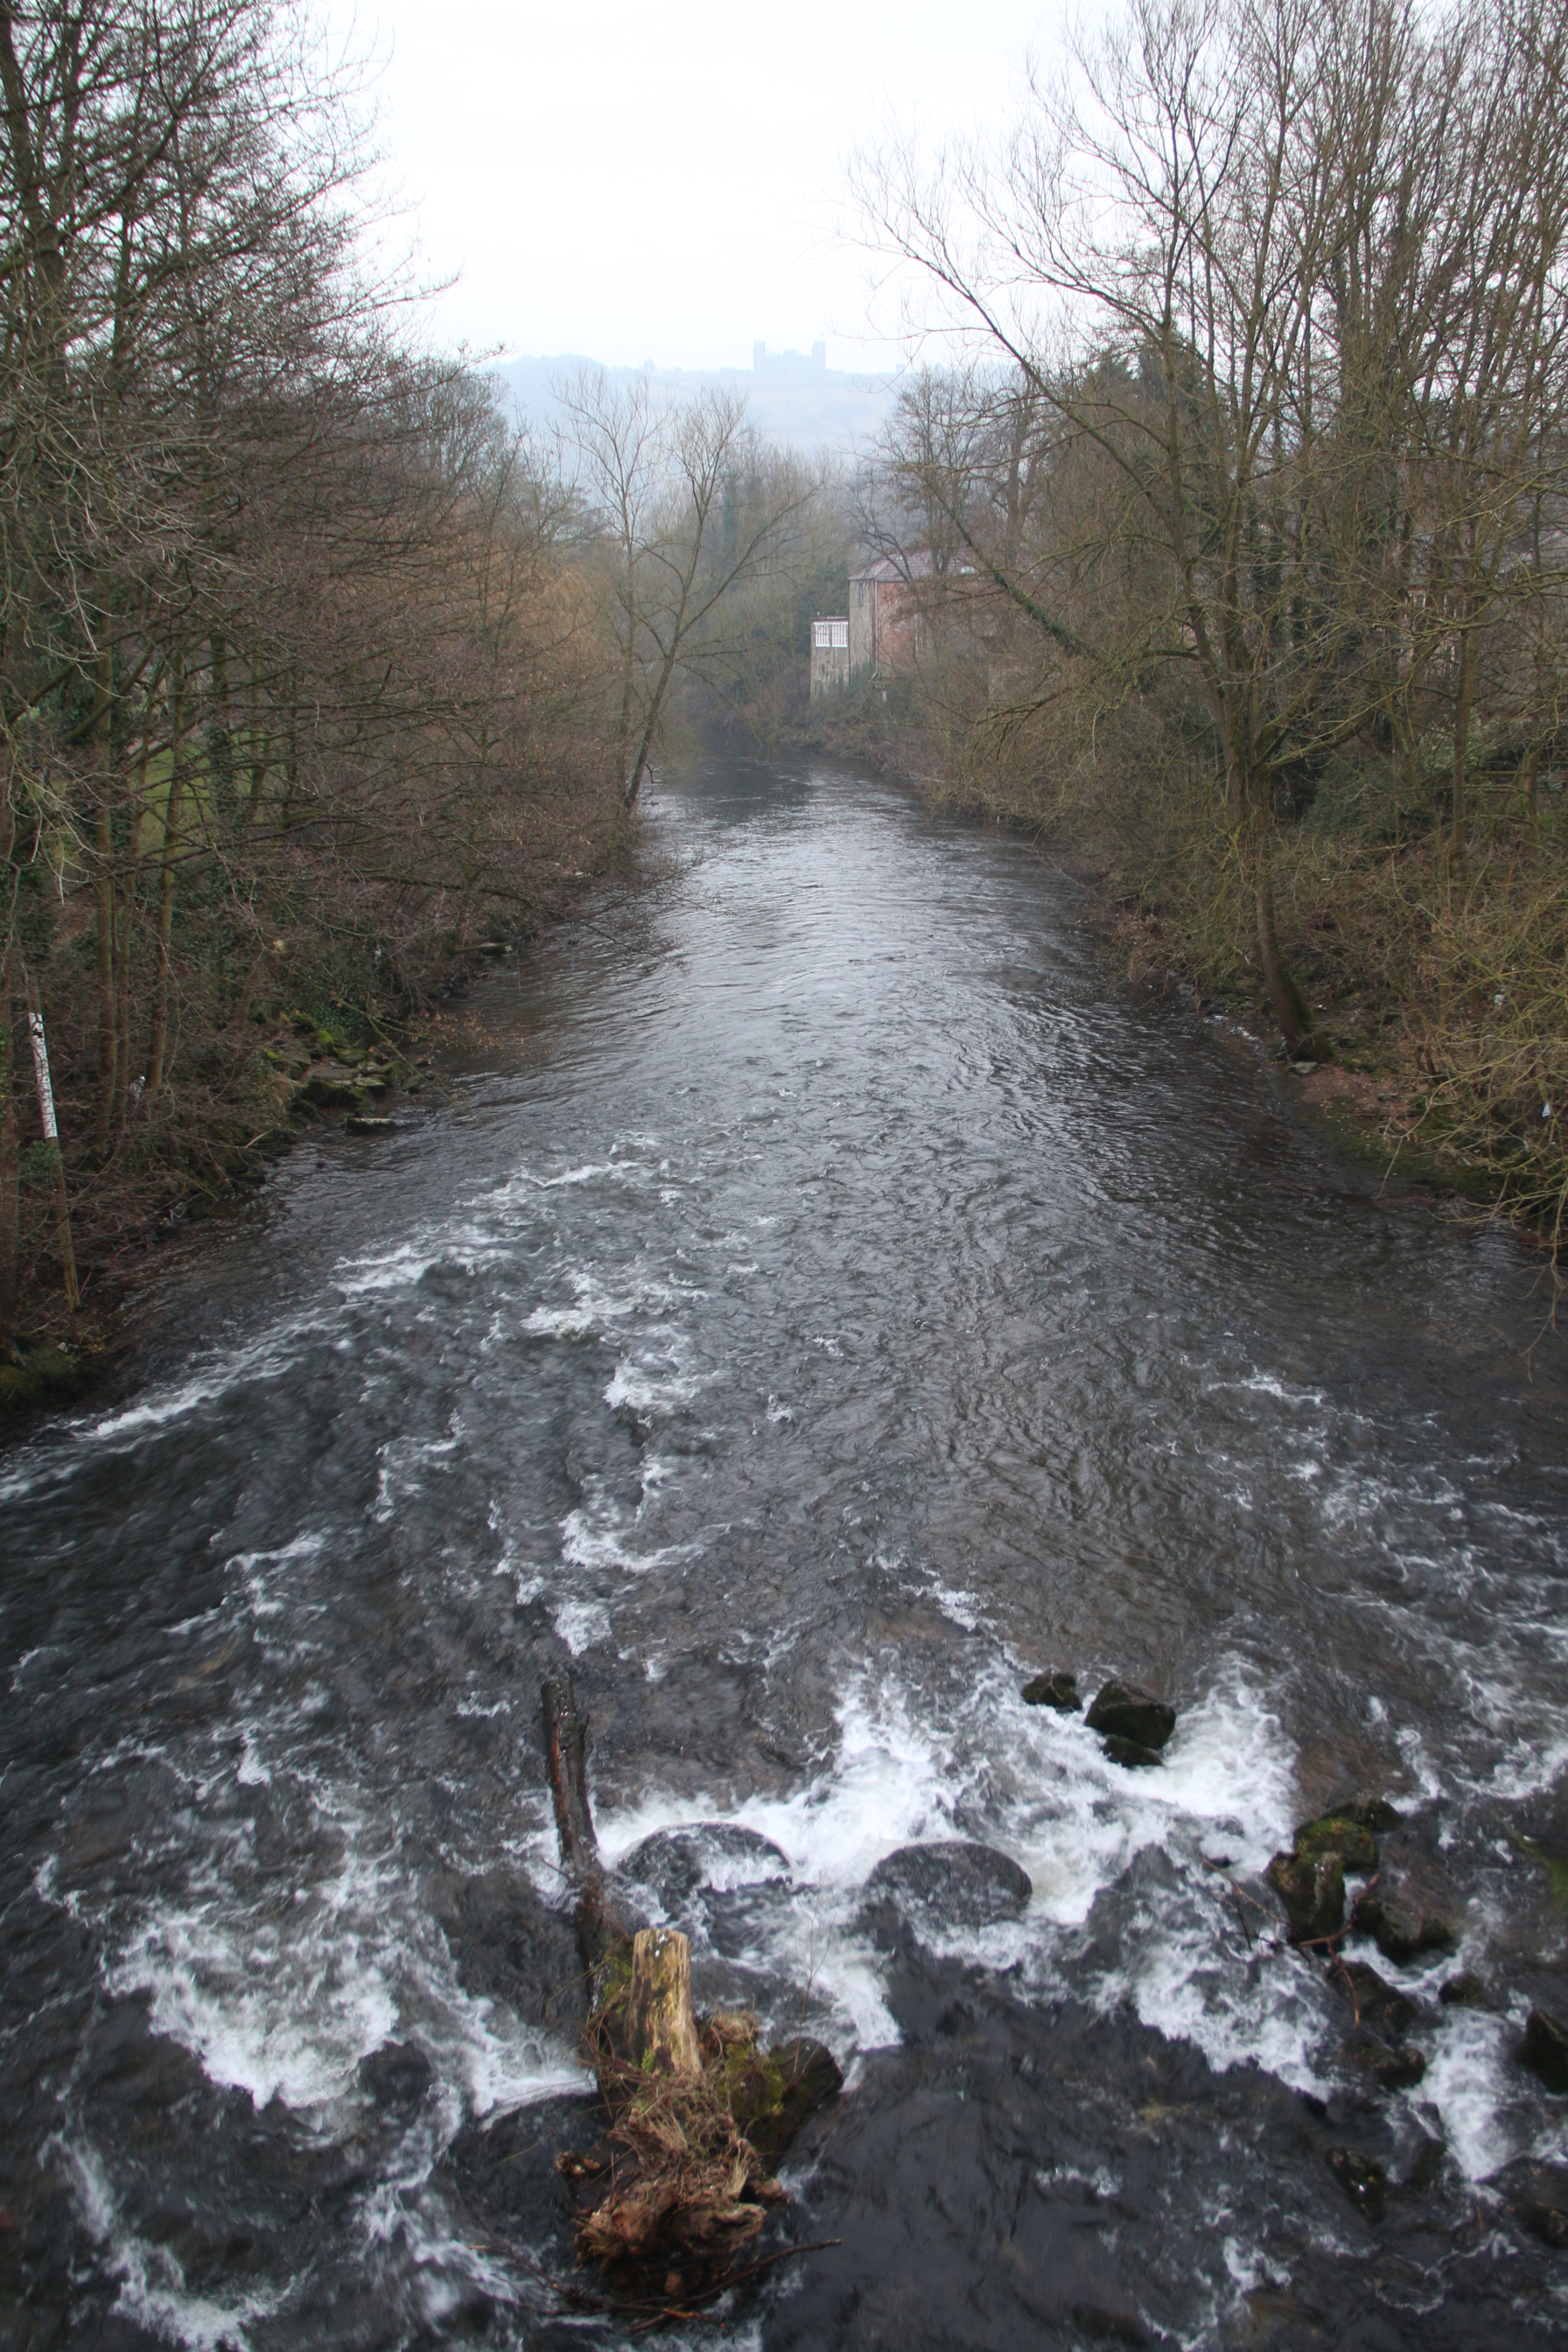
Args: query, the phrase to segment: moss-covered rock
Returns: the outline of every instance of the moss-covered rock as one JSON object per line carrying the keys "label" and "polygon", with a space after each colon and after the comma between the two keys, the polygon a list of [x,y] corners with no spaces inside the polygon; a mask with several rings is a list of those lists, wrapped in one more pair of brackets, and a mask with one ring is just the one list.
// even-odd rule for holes
{"label": "moss-covered rock", "polygon": [[1352,1822],[1376,1834],[1386,1833],[1401,1826],[1403,1816],[1385,1798],[1363,1791],[1345,1794],[1326,1807],[1321,1820],[1342,1820]]}
{"label": "moss-covered rock", "polygon": [[1311,1859],[1280,1852],[1272,1858],[1264,1875],[1279,1898],[1286,1912],[1292,1943],[1316,1941],[1338,1935],[1344,1923],[1344,1867],[1339,1853],[1331,1852]]}
{"label": "moss-covered rock", "polygon": [[0,1362],[0,1416],[52,1409],[75,1398],[90,1383],[96,1367],[79,1351],[52,1341],[32,1340],[17,1336],[10,1361]]}
{"label": "moss-covered rock", "polygon": [[1314,1860],[1329,1853],[1338,1853],[1348,1874],[1364,1874],[1378,1868],[1379,1850],[1376,1839],[1365,1826],[1344,1815],[1328,1815],[1303,1825],[1295,1832],[1294,1852],[1300,1858]]}
{"label": "moss-covered rock", "polygon": [[831,2053],[821,2042],[800,2037],[779,2045],[764,2055],[756,2049],[733,2046],[725,2053],[731,2106],[737,2126],[765,2162],[775,2165],[812,2114],[839,2092],[844,2078]]}

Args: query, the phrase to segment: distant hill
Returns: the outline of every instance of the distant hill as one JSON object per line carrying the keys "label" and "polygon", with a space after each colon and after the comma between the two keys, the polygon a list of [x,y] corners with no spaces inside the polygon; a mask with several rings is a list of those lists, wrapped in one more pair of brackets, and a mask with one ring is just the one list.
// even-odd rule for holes
{"label": "distant hill", "polygon": [[[771,438],[802,450],[848,449],[871,438],[890,412],[898,386],[892,375],[858,374],[805,364],[786,368],[772,358],[760,368],[716,371],[614,368],[604,370],[612,383],[626,383],[645,373],[657,391],[673,399],[692,396],[711,383],[745,394],[752,421]],[[489,372],[531,420],[546,426],[560,414],[552,385],[599,364],[574,353],[549,357],[521,357]]]}

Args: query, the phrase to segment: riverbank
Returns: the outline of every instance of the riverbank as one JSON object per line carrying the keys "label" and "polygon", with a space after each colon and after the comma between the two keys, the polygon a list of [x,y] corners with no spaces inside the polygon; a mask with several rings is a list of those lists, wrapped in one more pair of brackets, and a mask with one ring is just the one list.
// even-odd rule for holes
{"label": "riverbank", "polygon": [[[1546,1254],[1555,1289],[1568,1254],[1568,898],[1539,827],[1533,844],[1482,803],[1467,866],[1456,874],[1428,831],[1384,837],[1373,778],[1363,794],[1342,784],[1314,815],[1279,828],[1271,858],[1279,944],[1313,1018],[1313,1045],[1296,1056],[1296,1090],[1342,1147],[1507,1222]],[[832,721],[816,712],[799,729],[799,741],[906,782],[928,809],[1037,841],[1086,891],[1086,919],[1129,981],[1173,992],[1246,1029],[1266,1052],[1284,1057],[1248,912],[1231,886],[1229,845],[1220,829],[1100,766],[1070,798],[1047,779],[986,758],[963,730],[934,726],[913,682],[905,679]]]}
{"label": "riverbank", "polygon": [[64,1281],[53,1164],[24,1131],[18,1181],[21,1277],[13,1328],[0,1336],[0,1432],[16,1435],[32,1419],[110,1382],[136,1326],[145,1322],[163,1260],[213,1243],[251,1211],[279,1160],[322,1127],[341,1124],[368,1138],[392,1133],[403,1108],[440,1084],[474,980],[500,961],[565,934],[609,888],[635,882],[635,847],[610,793],[578,815],[572,865],[537,873],[510,923],[493,909],[494,937],[476,926],[462,948],[448,943],[427,971],[409,958],[394,974],[385,945],[368,929],[350,945],[302,937],[279,940],[226,1033],[177,1038],[167,1086],[104,1160],[85,1147],[93,1084],[91,1022],[51,1034],[51,1075],[61,1137],[79,1305],[72,1307]]}

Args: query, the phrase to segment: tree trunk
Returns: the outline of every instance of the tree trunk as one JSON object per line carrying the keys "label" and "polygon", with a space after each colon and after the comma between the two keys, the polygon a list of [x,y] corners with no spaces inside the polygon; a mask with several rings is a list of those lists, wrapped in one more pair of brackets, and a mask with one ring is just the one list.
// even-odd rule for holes
{"label": "tree trunk", "polygon": [[1467,626],[1461,638],[1460,668],[1454,730],[1452,786],[1451,830],[1449,846],[1449,870],[1456,876],[1461,872],[1466,858],[1468,821],[1467,773],[1468,736],[1473,714],[1476,665],[1473,635]]}
{"label": "tree trunk", "polygon": [[68,1304],[73,1315],[80,1302],[70,1222],[66,1173],[55,1114],[44,1020],[36,985],[28,982],[28,1020],[43,1141],[51,1157],[56,1197],[57,1232]]}
{"label": "tree trunk", "polygon": [[19,1134],[14,1098],[14,1042],[12,975],[8,957],[0,962],[0,1339],[9,1339],[15,1323],[19,1288]]}
{"label": "tree trunk", "polygon": [[168,1023],[172,927],[176,882],[175,861],[184,793],[182,740],[184,710],[183,677],[176,656],[170,681],[171,741],[171,776],[166,798],[156,931],[157,962],[153,1016],[145,1081],[146,1097],[150,1102],[160,1091],[164,1076]]}
{"label": "tree trunk", "polygon": [[98,1002],[98,1091],[93,1136],[94,1155],[100,1162],[108,1158],[111,1147],[118,1058],[117,997],[115,970],[116,898],[114,870],[112,812],[109,801],[109,777],[100,776],[98,806],[95,811],[95,887],[96,917],[95,968]]}
{"label": "tree trunk", "polygon": [[626,1929],[613,1907],[607,1879],[598,1850],[586,1789],[586,1719],[578,1710],[573,1685],[549,1681],[542,1685],[542,1697],[546,1762],[563,1864],[577,1892],[577,1930],[584,1963],[592,1975],[611,1951],[626,1944]]}
{"label": "tree trunk", "polygon": [[209,642],[209,721],[205,738],[209,782],[215,813],[226,817],[233,799],[234,748],[229,724],[228,646],[222,632],[213,631]]}
{"label": "tree trunk", "polygon": [[[116,1016],[118,1043],[113,1116],[113,1139],[117,1145],[124,1137],[128,1122],[131,1055],[130,991],[132,908],[129,902],[121,911],[116,964]],[[134,891],[133,876],[127,887]]]}
{"label": "tree trunk", "polygon": [[1255,808],[1244,839],[1245,858],[1252,894],[1257,951],[1272,1008],[1289,1057],[1319,1057],[1310,1005],[1283,959],[1278,938],[1266,819]]}
{"label": "tree trunk", "polygon": [[95,966],[98,1001],[98,1093],[93,1138],[94,1155],[100,1162],[108,1158],[111,1143],[118,1049],[114,956],[116,922],[115,860],[113,833],[112,656],[106,652],[98,660],[95,699],[96,800],[94,817]]}
{"label": "tree trunk", "polygon": [[253,656],[250,665],[249,788],[244,814],[244,824],[247,829],[254,824],[260,809],[267,772],[268,740],[261,727],[260,711],[261,694],[258,662]]}
{"label": "tree trunk", "polygon": [[624,2032],[626,2059],[643,2072],[698,2074],[701,2059],[690,1994],[689,1946],[687,1937],[676,1930],[663,1928],[637,1930],[632,1944],[632,1973],[627,1993]]}

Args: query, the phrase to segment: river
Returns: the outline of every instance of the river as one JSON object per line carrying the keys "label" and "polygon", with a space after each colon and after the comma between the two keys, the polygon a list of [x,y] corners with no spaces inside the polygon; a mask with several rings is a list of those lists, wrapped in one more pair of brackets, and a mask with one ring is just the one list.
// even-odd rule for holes
{"label": "river", "polygon": [[[1024,844],[930,822],[891,787],[798,763],[708,762],[660,788],[647,827],[670,878],[485,985],[452,1097],[403,1105],[388,1139],[323,1129],[292,1155],[244,1228],[180,1274],[125,1392],[39,1430],[1,1462],[4,1753],[0,2326],[17,2345],[249,2347],[623,2343],[618,2327],[560,2315],[544,2278],[572,2268],[555,2150],[588,2129],[571,1940],[536,1734],[541,1677],[570,1668],[594,1722],[594,1801],[611,1858],[682,1824],[738,1823],[773,1843],[776,1865],[727,1869],[721,1840],[672,1907],[694,1936],[696,1989],[830,2042],[849,2089],[795,2153],[779,2242],[842,2242],[779,2266],[737,2309],[725,2340],[756,2346],[1541,2345],[1568,2337],[1568,2261],[1514,2228],[1476,2185],[1521,2155],[1563,2155],[1566,2116],[1512,2055],[1531,2000],[1564,2010],[1563,1917],[1525,1837],[1568,1853],[1566,1359],[1531,1253],[1335,1158],[1258,1049],[1187,1005],[1124,990],[1079,922],[1074,888]],[[1391,1796],[1458,1889],[1460,1948],[1385,1974],[1417,2000],[1425,2080],[1387,2096],[1346,2070],[1344,1994],[1242,1900],[1294,1824],[1349,1787]],[[896,1847],[959,1836],[1005,1849],[1034,1882],[1021,1918],[894,1924],[865,1906],[868,1874]],[[1158,1769],[1112,1764],[1081,1717],[1022,1704],[1021,1682],[1050,1666],[1148,1684],[1180,1711]],[[1386,2166],[1389,2210],[1373,2227],[1328,2161],[1349,2146]],[[1489,1988],[1489,2007],[1437,2000],[1461,1969]]]}

